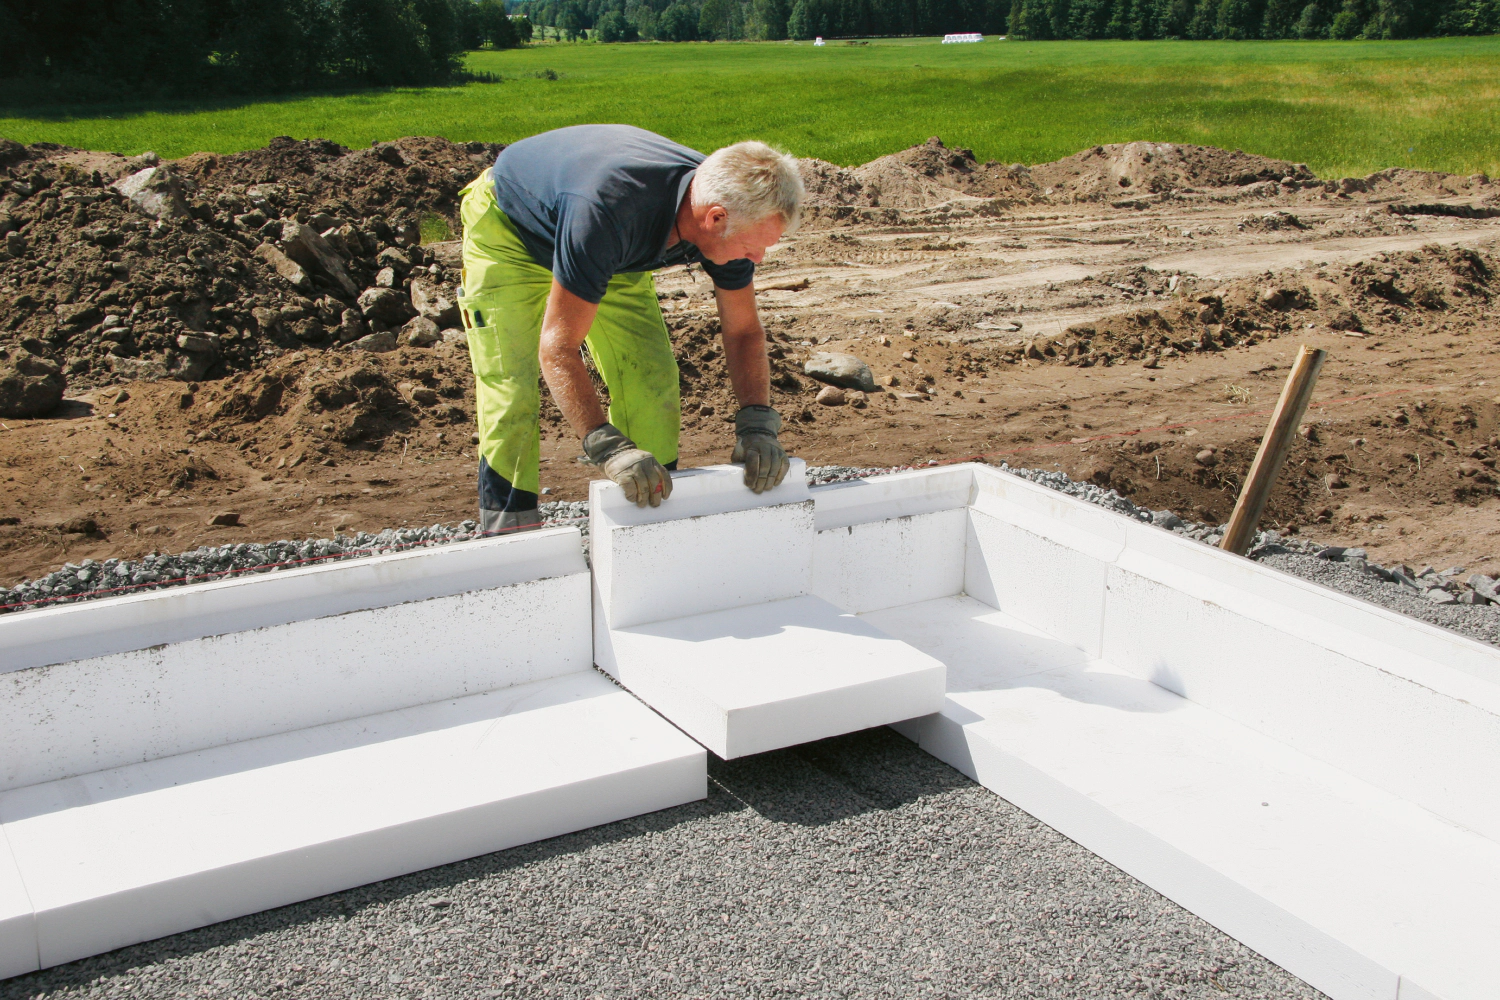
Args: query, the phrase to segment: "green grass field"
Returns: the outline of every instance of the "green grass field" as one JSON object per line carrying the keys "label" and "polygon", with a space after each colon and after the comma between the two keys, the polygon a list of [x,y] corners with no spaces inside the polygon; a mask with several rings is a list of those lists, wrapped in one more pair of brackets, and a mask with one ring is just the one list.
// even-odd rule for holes
{"label": "green grass field", "polygon": [[935,39],[872,40],[868,45],[790,43],[593,45],[547,44],[523,50],[471,53],[470,67],[502,76],[504,82],[440,88],[387,90],[254,101],[25,109],[0,101],[0,136],[132,153],[150,149],[170,158],[201,150],[231,152],[262,145],[274,135],[329,138],[354,147],[416,133],[460,140],[509,141],[565,124],[606,121],[635,123],[704,150],[743,138],[760,137],[800,154],[853,165],[938,135],[951,145],[971,146],[981,159],[1031,163],[1056,159],[1096,143],[1149,140],[1208,144],[1308,162],[1322,176],[1361,174],[1389,166],[1500,174],[1500,37],[1387,42],[1005,42],[944,46]]}

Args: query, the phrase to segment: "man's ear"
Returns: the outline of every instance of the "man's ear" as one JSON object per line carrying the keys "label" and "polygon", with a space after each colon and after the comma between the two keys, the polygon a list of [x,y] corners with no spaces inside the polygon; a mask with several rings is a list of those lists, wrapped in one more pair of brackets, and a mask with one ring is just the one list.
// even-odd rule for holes
{"label": "man's ear", "polygon": [[728,212],[724,207],[717,205],[711,205],[706,214],[705,220],[709,229],[717,235],[722,236],[727,229]]}

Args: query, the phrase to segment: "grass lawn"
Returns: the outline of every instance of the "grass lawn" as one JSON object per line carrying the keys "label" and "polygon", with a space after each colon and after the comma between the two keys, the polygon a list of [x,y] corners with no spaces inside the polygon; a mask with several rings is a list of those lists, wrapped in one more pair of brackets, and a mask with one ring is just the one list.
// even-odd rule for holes
{"label": "grass lawn", "polygon": [[503,82],[440,88],[383,90],[265,100],[25,109],[0,99],[0,136],[132,153],[150,149],[170,158],[201,150],[230,152],[262,145],[272,136],[325,137],[354,147],[413,134],[506,142],[568,123],[632,122],[706,151],[739,138],[760,137],[801,154],[853,165],[938,135],[951,145],[970,146],[981,159],[1031,163],[1055,159],[1096,143],[1149,140],[1210,144],[1306,162],[1322,176],[1362,174],[1388,166],[1500,174],[1500,37],[1383,42],[997,42],[942,46],[934,39],[873,40],[867,45],[788,43],[593,45],[545,44],[522,50],[471,53],[471,68],[501,75]]}

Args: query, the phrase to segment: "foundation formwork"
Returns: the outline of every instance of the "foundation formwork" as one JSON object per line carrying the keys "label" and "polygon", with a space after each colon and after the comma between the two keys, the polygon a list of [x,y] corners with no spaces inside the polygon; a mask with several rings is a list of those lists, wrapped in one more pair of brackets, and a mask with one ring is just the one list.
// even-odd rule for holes
{"label": "foundation formwork", "polygon": [[783,487],[756,498],[727,466],[677,473],[668,504],[642,512],[606,482],[593,485],[591,571],[570,528],[17,614],[0,620],[0,975],[12,975],[259,910],[704,797],[706,749],[728,758],[884,724],[1335,998],[1492,997],[1487,955],[1500,929],[1500,652],[982,466],[936,468],[810,490],[799,462]]}

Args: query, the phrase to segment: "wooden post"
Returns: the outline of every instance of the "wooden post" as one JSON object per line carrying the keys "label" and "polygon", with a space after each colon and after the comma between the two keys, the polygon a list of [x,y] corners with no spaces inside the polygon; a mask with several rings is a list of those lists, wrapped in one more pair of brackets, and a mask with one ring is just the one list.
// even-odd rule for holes
{"label": "wooden post", "polygon": [[1273,488],[1310,400],[1318,375],[1328,352],[1320,349],[1310,349],[1304,345],[1300,349],[1227,525],[1220,548],[1243,556],[1249,549]]}

